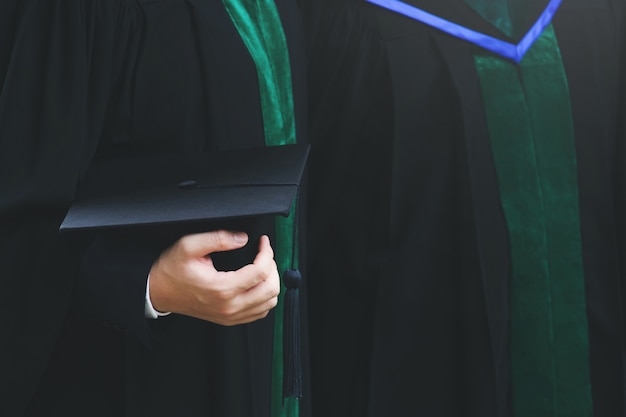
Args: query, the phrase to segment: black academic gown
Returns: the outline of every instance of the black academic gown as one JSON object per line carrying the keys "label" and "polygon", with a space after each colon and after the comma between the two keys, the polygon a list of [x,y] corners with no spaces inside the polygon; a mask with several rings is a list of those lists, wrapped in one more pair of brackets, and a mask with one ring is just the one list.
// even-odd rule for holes
{"label": "black academic gown", "polygon": [[[478,78],[472,56],[475,46],[405,17],[359,0],[303,0],[309,38],[312,160],[310,166],[310,303],[314,414],[326,416],[393,417],[412,416],[510,416],[509,303],[510,258],[507,231],[500,203]],[[617,1],[565,0],[553,21],[569,82],[577,152],[584,269],[590,339],[590,361],[594,416],[624,416],[624,401],[622,291],[625,270],[624,223],[624,138],[619,126],[625,115],[620,96],[623,80],[623,3]],[[495,37],[503,35],[457,0],[406,2]]]}
{"label": "black academic gown", "polygon": [[[250,325],[225,328],[174,315],[149,323],[143,317],[145,282],[150,266],[164,245],[136,236],[97,235],[78,245],[59,236],[58,227],[82,177],[92,162],[103,158],[163,153],[185,153],[264,146],[264,138],[256,72],[253,62],[220,1],[174,0],[152,1],[116,0],[40,1],[20,0],[0,3],[0,221],[1,293],[0,415],[91,416],[269,416],[273,316]],[[304,141],[304,89],[298,17],[292,2],[279,0],[278,5],[290,49],[298,139]],[[301,414],[307,415],[305,402]]]}

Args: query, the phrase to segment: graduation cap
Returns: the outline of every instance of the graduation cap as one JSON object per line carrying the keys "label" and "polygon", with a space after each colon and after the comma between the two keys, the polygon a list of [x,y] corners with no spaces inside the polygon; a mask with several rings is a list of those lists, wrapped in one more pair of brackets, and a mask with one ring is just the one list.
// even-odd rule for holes
{"label": "graduation cap", "polygon": [[[97,162],[92,165],[79,185],[78,192],[59,229],[64,236],[81,238],[102,231],[127,232],[163,236],[168,243],[186,234],[223,228],[249,232],[268,224],[258,219],[277,215],[288,216],[293,208],[309,152],[309,144],[292,144],[241,150],[217,151],[184,155],[159,155],[110,159]],[[298,289],[302,278],[297,269],[284,270],[283,281],[286,287],[283,321],[283,359],[284,365],[283,396],[298,398],[302,397],[302,378],[300,346]],[[235,251],[215,254],[226,258]],[[261,230],[258,234],[268,234],[268,230]]]}
{"label": "graduation cap", "polygon": [[310,145],[287,145],[232,151],[224,151],[178,155],[173,154],[109,159],[94,164],[88,171],[80,185],[76,198],[58,229],[65,234],[111,229],[141,229],[155,231],[177,231],[181,234],[214,229],[226,225],[246,225],[246,220],[271,215],[289,215],[304,169]]}

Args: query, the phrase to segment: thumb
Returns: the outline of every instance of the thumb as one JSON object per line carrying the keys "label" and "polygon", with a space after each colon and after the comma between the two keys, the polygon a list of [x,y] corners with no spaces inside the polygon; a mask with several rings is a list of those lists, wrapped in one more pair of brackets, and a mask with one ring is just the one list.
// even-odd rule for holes
{"label": "thumb", "polygon": [[222,230],[217,231],[202,233],[187,235],[180,239],[178,243],[179,249],[188,257],[202,257],[212,253],[238,249],[246,245],[248,241],[247,233]]}

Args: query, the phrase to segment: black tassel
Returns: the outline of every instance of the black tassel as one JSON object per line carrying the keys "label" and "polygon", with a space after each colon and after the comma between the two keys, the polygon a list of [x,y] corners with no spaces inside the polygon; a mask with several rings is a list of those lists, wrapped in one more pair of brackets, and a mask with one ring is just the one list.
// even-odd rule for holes
{"label": "black tassel", "polygon": [[300,315],[299,288],[302,281],[302,277],[299,270],[288,269],[284,272],[283,281],[286,287],[283,318],[283,398],[291,397],[298,398],[302,398],[303,393],[302,382],[302,369],[300,345]]}

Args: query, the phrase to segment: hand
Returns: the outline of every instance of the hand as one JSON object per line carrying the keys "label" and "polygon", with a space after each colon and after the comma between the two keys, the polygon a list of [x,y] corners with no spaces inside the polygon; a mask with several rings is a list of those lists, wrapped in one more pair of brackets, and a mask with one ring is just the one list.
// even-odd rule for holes
{"label": "hand", "polygon": [[269,311],[277,305],[280,288],[280,282],[276,264],[273,258],[273,251],[267,236],[262,236],[259,242],[259,250],[253,262],[235,271],[216,271],[210,253],[239,249],[247,244],[248,236],[243,232],[218,231],[185,236],[163,252],[150,270],[150,296],[154,308],[159,311],[168,311],[193,317],[219,324],[229,326],[251,322],[266,317]]}

